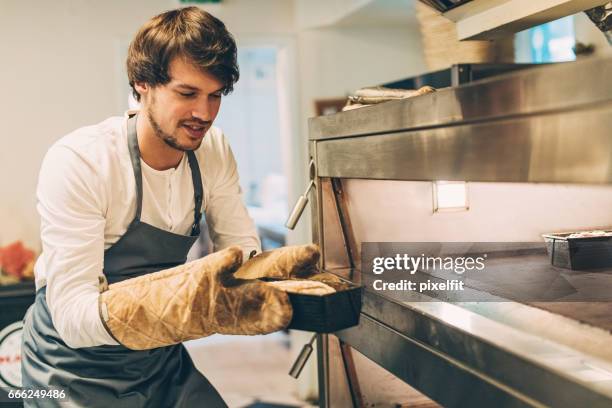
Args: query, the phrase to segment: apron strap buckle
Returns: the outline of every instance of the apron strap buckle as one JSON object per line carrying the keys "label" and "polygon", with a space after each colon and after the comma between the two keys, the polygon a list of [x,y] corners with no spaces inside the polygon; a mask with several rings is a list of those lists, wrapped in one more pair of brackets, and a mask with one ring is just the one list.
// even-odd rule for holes
{"label": "apron strap buckle", "polygon": [[200,226],[199,221],[197,221],[193,223],[191,234],[192,236],[196,236],[200,234]]}

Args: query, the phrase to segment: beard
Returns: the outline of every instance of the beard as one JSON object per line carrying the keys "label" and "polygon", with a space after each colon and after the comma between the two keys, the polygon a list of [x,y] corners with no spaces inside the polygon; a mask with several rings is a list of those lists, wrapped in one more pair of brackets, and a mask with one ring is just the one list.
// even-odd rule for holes
{"label": "beard", "polygon": [[[149,105],[147,109],[147,115],[152,128],[156,136],[160,138],[165,144],[174,149],[185,152],[195,150],[199,148],[201,144],[201,140],[196,146],[186,146],[181,144],[175,134],[170,134],[164,131],[161,127],[158,122],[155,118],[155,110],[156,102],[153,96]],[[179,129],[177,126],[175,133],[178,133]]]}

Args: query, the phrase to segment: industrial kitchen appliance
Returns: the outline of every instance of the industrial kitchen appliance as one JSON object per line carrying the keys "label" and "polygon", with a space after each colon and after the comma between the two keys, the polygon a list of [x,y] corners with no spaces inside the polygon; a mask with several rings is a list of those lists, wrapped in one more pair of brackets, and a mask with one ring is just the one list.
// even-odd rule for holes
{"label": "industrial kitchen appliance", "polygon": [[[589,298],[589,287],[612,293],[612,270],[558,272],[549,262],[546,252],[517,253],[501,260],[497,268],[505,276],[539,276],[552,270],[588,291],[579,301],[539,302],[535,299],[513,299],[487,291],[486,287],[466,283],[472,293],[483,296],[459,302],[423,295],[418,300],[401,291],[375,291],[372,272],[361,265],[363,243],[426,242],[487,242],[510,247],[519,243],[544,244],[542,233],[612,227],[612,57],[530,68],[416,97],[311,119],[309,141],[311,186],[310,191],[313,239],[322,249],[321,269],[365,287],[359,326],[317,336],[320,406],[401,406],[405,401],[407,383],[443,406],[511,406],[600,407],[612,405],[612,303]],[[465,182],[466,204],[447,212],[435,206],[436,182]]]}

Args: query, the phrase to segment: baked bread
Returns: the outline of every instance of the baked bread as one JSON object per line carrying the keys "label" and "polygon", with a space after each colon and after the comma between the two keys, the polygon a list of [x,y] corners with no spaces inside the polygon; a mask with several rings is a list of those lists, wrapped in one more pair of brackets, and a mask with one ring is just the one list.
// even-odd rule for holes
{"label": "baked bread", "polygon": [[320,257],[320,252],[318,246],[313,244],[293,246],[288,246],[264,252],[250,259],[241,266],[234,274],[235,278],[246,279],[256,279],[265,278],[288,279],[298,277],[302,277],[313,273],[316,269],[316,265]]}
{"label": "baked bread", "polygon": [[321,296],[336,292],[336,290],[327,284],[321,282],[306,280],[285,280],[281,281],[268,282],[267,284],[284,291],[290,293],[304,294]]}

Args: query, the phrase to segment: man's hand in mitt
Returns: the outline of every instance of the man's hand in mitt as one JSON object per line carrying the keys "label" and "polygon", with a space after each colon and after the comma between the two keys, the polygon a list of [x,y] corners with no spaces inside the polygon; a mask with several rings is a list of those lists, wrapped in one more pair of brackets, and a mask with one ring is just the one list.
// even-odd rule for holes
{"label": "man's hand in mitt", "polygon": [[132,350],[142,350],[177,344],[183,341],[205,337],[216,333],[250,335],[270,333],[284,328],[291,322],[292,310],[287,293],[258,281],[246,281],[235,278],[233,274],[242,263],[242,251],[237,247],[231,247],[195,261],[173,268],[130,279],[112,285],[99,296],[100,313],[105,326],[111,335],[122,345]]}
{"label": "man's hand in mitt", "polygon": [[242,279],[256,279],[266,277],[271,278],[286,279],[304,277],[316,273],[316,265],[320,257],[320,252],[318,246],[313,244],[298,246],[288,246],[264,252],[252,258],[246,262],[235,272],[235,276]]}

